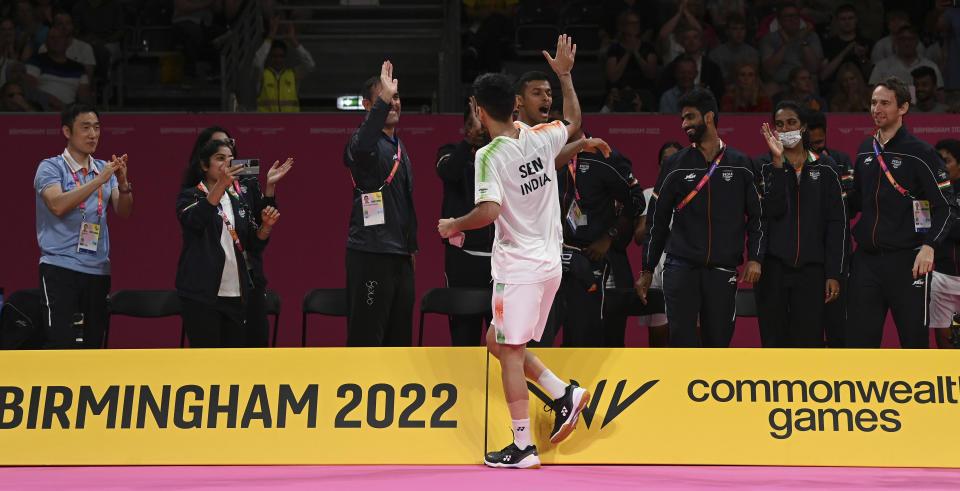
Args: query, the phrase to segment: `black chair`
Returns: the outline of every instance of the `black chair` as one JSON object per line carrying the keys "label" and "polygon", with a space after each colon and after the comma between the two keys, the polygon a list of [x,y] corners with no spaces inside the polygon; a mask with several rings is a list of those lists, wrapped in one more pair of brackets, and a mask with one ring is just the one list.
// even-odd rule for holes
{"label": "black chair", "polygon": [[736,296],[736,317],[757,317],[758,315],[755,293],[754,289],[738,289]]}
{"label": "black chair", "polygon": [[581,52],[592,55],[599,54],[602,45],[599,34],[601,28],[597,25],[591,24],[570,24],[563,27],[563,32],[574,39],[578,48],[578,54]]}
{"label": "black chair", "polygon": [[484,315],[491,316],[491,308],[492,292],[491,288],[471,288],[454,287],[450,288],[435,288],[427,291],[421,299],[418,341],[418,346],[423,346],[423,335],[424,317],[426,313],[430,313],[450,315]]}
{"label": "black chair", "polygon": [[273,333],[272,338],[272,346],[276,348],[280,314],[281,308],[281,300],[277,293],[271,290],[266,290],[266,311],[268,315],[273,315],[274,317]]}
{"label": "black chair", "polygon": [[[181,302],[176,290],[119,290],[108,297],[108,306],[109,318],[114,315],[123,315],[142,318],[155,318],[171,316],[179,316],[181,312]],[[108,319],[104,334],[104,348],[108,347],[110,328],[110,323]],[[181,337],[180,346],[184,347],[185,332],[181,327]]]}
{"label": "black chair", "polygon": [[302,336],[301,343],[302,347],[306,347],[306,341],[307,319],[308,314],[315,314],[344,317],[347,315],[347,298],[346,289],[342,288],[335,288],[331,289],[313,289],[304,296],[302,307]]}

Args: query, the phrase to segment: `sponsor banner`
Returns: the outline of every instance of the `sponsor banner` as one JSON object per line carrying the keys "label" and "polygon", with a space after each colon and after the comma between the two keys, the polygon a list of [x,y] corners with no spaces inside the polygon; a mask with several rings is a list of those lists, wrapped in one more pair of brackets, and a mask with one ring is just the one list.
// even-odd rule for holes
{"label": "sponsor banner", "polygon": [[[656,349],[532,349],[559,378],[575,380],[593,394],[576,430],[559,446],[549,443],[555,413],[544,411],[548,398],[539,387],[529,383],[531,428],[542,462],[569,464],[687,464],[922,467],[957,467],[955,443],[960,437],[960,429],[955,423],[960,395],[960,379],[954,352],[918,350]],[[487,450],[498,450],[512,441],[510,419],[502,391],[499,363],[491,357],[489,365],[489,398]]]}
{"label": "sponsor banner", "polygon": [[331,348],[323,349],[229,349],[53,351],[4,352],[0,366],[0,465],[289,464],[464,464],[481,462],[484,432],[485,350],[481,348]]}

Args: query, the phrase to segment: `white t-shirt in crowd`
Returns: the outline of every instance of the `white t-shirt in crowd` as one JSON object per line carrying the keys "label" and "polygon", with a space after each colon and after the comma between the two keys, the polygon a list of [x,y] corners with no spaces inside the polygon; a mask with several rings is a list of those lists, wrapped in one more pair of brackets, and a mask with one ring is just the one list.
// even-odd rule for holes
{"label": "white t-shirt in crowd", "polygon": [[[94,51],[91,45],[85,42],[75,38],[71,38],[70,42],[65,52],[65,57],[86,66],[88,65],[95,66],[96,62]],[[46,53],[47,49],[46,44],[42,44],[38,51],[40,53]]]}
{"label": "white t-shirt in crowd", "polygon": [[493,246],[491,272],[495,282],[511,284],[529,284],[542,282],[561,275],[562,228],[554,162],[568,139],[567,130],[563,122],[556,121],[529,128],[519,127],[519,138],[498,137],[477,151],[475,159],[475,202],[493,201],[501,205],[499,216],[496,220],[496,233]]}
{"label": "white t-shirt in crowd", "polygon": [[[224,222],[221,233],[220,240],[221,246],[225,253],[225,262],[220,282],[218,296],[225,297],[237,297],[241,296],[239,277],[234,242]],[[229,196],[228,192],[224,192],[220,200],[220,205],[228,220],[235,226],[236,222],[235,216]],[[209,193],[205,185],[201,184],[204,190]],[[218,214],[218,219],[221,219]]]}

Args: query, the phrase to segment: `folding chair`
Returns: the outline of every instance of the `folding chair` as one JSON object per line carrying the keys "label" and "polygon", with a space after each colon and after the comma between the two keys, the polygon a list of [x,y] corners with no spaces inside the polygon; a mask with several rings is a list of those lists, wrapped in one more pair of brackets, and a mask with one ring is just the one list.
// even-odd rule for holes
{"label": "folding chair", "polygon": [[452,287],[450,288],[435,288],[426,292],[421,300],[418,346],[423,346],[423,335],[424,317],[426,313],[430,313],[450,315],[491,315],[492,290],[488,288],[472,288]]}
{"label": "folding chair", "polygon": [[[119,290],[108,297],[108,309],[109,315],[104,334],[104,348],[108,347],[110,328],[110,319],[114,315],[123,315],[141,318],[155,318],[181,315],[181,303],[176,290]],[[185,332],[181,327],[181,337],[180,346],[184,347]]]}
{"label": "folding chair", "polygon": [[266,311],[268,315],[273,315],[274,317],[273,333],[272,338],[272,347],[276,347],[277,341],[277,336],[279,325],[279,320],[281,308],[281,300],[277,293],[271,290],[266,290]]}
{"label": "folding chair", "polygon": [[302,305],[302,334],[301,343],[302,347],[306,347],[306,341],[307,319],[308,314],[317,314],[330,316],[345,317],[347,314],[347,298],[346,289],[342,288],[334,288],[332,289],[314,289],[307,293],[304,297]]}

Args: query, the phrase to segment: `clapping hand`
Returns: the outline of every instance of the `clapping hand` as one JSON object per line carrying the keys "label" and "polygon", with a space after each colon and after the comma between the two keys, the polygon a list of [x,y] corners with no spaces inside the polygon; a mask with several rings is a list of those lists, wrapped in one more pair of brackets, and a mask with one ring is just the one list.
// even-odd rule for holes
{"label": "clapping hand", "polygon": [[782,167],[782,156],[784,151],[784,147],[779,137],[779,133],[775,130],[772,131],[768,123],[763,123],[761,130],[764,139],[770,150],[774,166],[778,168]]}
{"label": "clapping hand", "polygon": [[291,169],[294,162],[294,158],[287,158],[281,166],[279,160],[274,162],[268,171],[267,178],[267,185],[274,185],[286,175]]}

